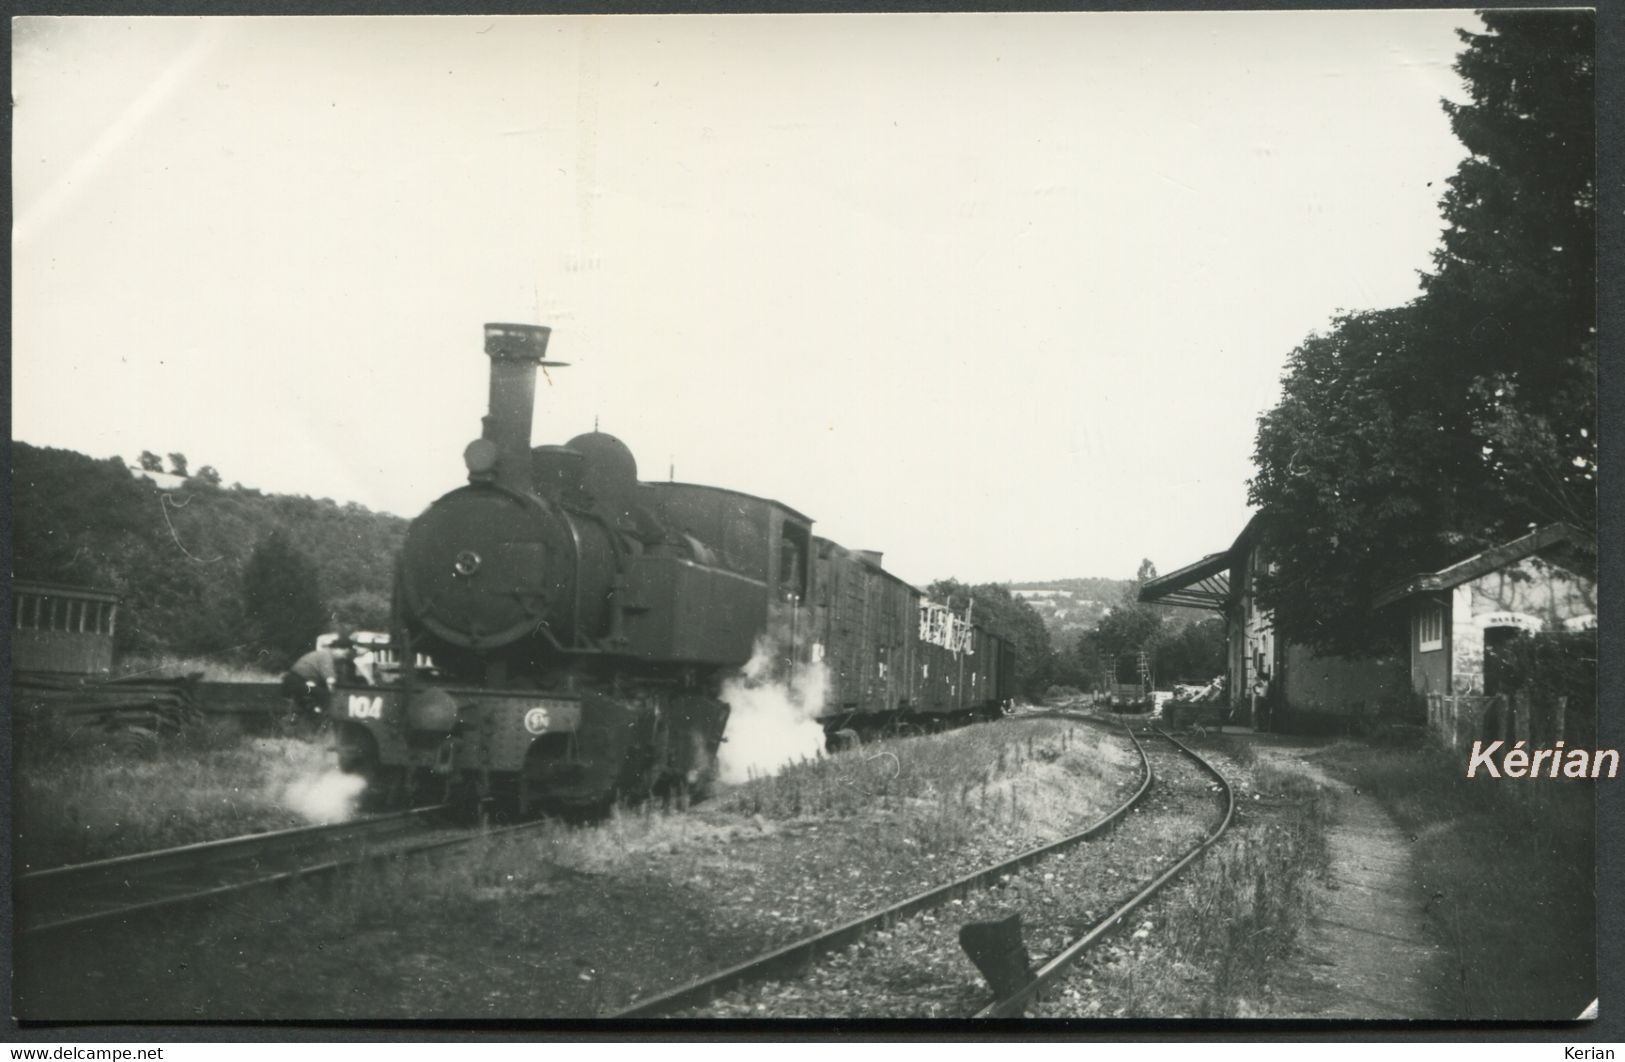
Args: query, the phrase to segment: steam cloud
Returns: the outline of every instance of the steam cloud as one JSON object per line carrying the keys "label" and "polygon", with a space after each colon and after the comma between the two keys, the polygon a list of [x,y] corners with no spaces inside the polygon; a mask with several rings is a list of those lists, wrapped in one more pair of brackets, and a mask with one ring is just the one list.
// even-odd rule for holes
{"label": "steam cloud", "polygon": [[267,787],[271,799],[314,824],[344,822],[355,815],[366,783],[365,778],[341,771],[334,763],[330,751],[320,745],[292,739],[260,740],[270,760]]}
{"label": "steam cloud", "polygon": [[765,634],[756,640],[752,657],[738,676],[725,682],[720,696],[731,708],[723,743],[718,754],[719,776],[724,783],[735,784],[775,773],[786,764],[821,755],[826,736],[816,717],[822,711],[828,684],[828,671],[824,662],[789,664],[788,637]]}
{"label": "steam cloud", "polygon": [[289,784],[282,795],[284,804],[313,823],[330,823],[346,821],[356,813],[361,793],[367,784],[364,778],[332,767],[313,775],[299,778]]}

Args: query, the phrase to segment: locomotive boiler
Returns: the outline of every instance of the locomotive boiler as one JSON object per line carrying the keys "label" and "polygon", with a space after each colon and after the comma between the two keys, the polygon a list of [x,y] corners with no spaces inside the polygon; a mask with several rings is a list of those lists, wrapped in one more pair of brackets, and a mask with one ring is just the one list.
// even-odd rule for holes
{"label": "locomotive boiler", "polygon": [[1013,660],[1004,642],[957,619],[879,567],[878,555],[851,553],[813,535],[811,519],[776,501],[716,487],[640,481],[633,453],[615,437],[594,430],[561,445],[531,446],[536,371],[547,362],[548,327],[489,323],[483,339],[490,364],[489,404],[480,435],[464,449],[467,483],[436,500],[410,526],[395,569],[393,636],[404,662],[428,653],[437,667],[432,679],[407,666],[393,686],[339,685],[329,707],[343,768],[368,775],[373,796],[397,803],[441,786],[519,811],[599,807],[616,796],[701,788],[713,778],[730,711],[722,683],[766,647],[783,667],[824,667],[830,671],[830,694],[818,717],[828,729],[895,722],[899,715],[984,713],[1008,696]]}

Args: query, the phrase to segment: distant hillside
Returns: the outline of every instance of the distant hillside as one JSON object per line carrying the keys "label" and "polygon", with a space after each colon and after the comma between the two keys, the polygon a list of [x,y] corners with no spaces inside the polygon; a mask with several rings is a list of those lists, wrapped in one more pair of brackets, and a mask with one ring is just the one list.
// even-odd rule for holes
{"label": "distant hillside", "polygon": [[[1083,633],[1095,629],[1106,614],[1121,603],[1123,595],[1132,584],[1133,580],[1100,578],[1072,578],[1038,582],[1009,583],[1010,594],[1028,603],[1043,619],[1055,651],[1062,653],[1074,652]],[[1211,617],[1212,613],[1181,607],[1151,606],[1169,633],[1175,633],[1187,626]]]}
{"label": "distant hillside", "polygon": [[238,657],[272,668],[284,665],[246,640],[242,595],[244,567],[256,546],[277,529],[315,566],[318,594],[329,625],[372,627],[387,624],[392,565],[405,533],[405,519],[326,499],[270,494],[240,486],[220,487],[211,468],[198,477],[135,472],[119,458],[97,460],[72,451],[12,443],[13,577],[111,588],[123,597],[118,634],[119,650]]}
{"label": "distant hillside", "polygon": [[1048,581],[1013,583],[1009,585],[1011,594],[1027,602],[1043,619],[1053,646],[1059,653],[1073,650],[1083,633],[1094,628],[1109,609],[1119,603],[1123,593],[1132,581],[1106,578],[1071,578]]}

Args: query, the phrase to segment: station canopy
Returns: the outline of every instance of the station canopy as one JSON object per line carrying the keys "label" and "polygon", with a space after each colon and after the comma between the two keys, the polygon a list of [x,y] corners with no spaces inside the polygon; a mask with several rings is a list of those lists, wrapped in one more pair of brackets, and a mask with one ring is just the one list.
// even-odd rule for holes
{"label": "station canopy", "polygon": [[1194,563],[1171,573],[1148,580],[1140,589],[1138,596],[1140,602],[1188,607],[1222,612],[1230,593],[1229,575],[1231,566],[1231,550],[1208,555]]}

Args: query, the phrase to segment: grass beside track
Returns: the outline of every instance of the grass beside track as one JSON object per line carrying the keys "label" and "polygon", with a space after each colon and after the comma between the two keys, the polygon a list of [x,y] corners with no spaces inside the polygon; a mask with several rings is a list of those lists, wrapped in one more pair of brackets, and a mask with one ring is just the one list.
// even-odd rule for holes
{"label": "grass beside track", "polygon": [[[1138,786],[1137,759],[1122,738],[1066,721],[1037,719],[980,725],[938,736],[872,744],[734,787],[680,815],[655,808],[622,809],[604,823],[582,828],[553,823],[533,832],[479,843],[439,859],[372,866],[341,874],[330,887],[303,885],[234,902],[207,917],[156,919],[123,937],[86,940],[45,955],[18,957],[20,1013],[51,1018],[521,1018],[595,1015],[922,890],[1089,825]],[[88,977],[100,990],[82,991]]]}
{"label": "grass beside track", "polygon": [[331,754],[319,743],[293,738],[247,738],[235,732],[200,727],[150,750],[116,740],[69,740],[59,720],[35,718],[17,721],[14,767],[14,864],[19,872],[310,823],[288,804],[289,790],[327,771]]}
{"label": "grass beside track", "polygon": [[1572,1020],[1597,994],[1596,947],[1596,808],[1594,782],[1564,779],[1487,780],[1465,778],[1466,755],[1434,748],[1387,748],[1341,741],[1312,755],[1323,767],[1378,799],[1413,839],[1418,878],[1432,900],[1427,909],[1441,939],[1454,951],[1462,1007],[1473,1019]]}
{"label": "grass beside track", "polygon": [[1227,776],[1237,797],[1237,812],[1227,835],[1125,924],[1125,928],[1090,952],[1037,1013],[1050,1017],[1223,1018],[1268,1016],[1269,979],[1273,969],[1286,957],[1313,910],[1314,884],[1327,867],[1329,807],[1325,794],[1305,778],[1259,763],[1248,741],[1216,736],[1186,742]]}

